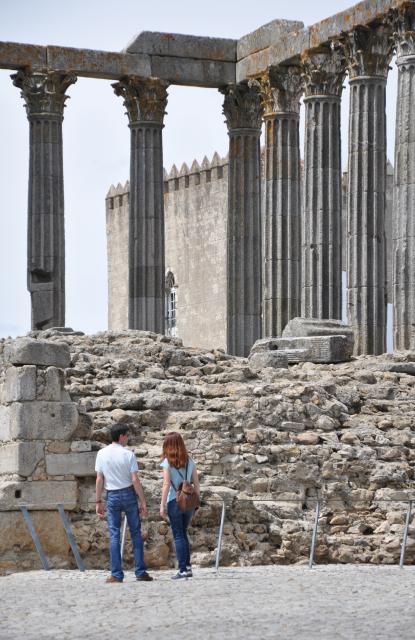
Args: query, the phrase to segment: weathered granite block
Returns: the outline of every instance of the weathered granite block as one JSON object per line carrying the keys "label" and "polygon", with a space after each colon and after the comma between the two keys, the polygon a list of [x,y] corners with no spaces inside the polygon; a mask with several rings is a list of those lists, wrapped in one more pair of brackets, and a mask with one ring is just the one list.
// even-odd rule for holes
{"label": "weathered granite block", "polygon": [[32,510],[56,510],[57,504],[63,503],[66,510],[71,510],[76,507],[77,495],[77,485],[76,481],[34,481],[30,482],[24,481],[4,481],[0,483],[0,511],[13,511],[18,509],[20,505],[26,505]]}
{"label": "weathered granite block", "polygon": [[134,37],[124,50],[125,53],[134,54],[144,54],[166,56],[172,56],[190,58],[198,58],[208,60],[216,60],[234,62],[236,61],[236,54],[237,40],[221,38],[204,37],[191,35],[156,32],[144,31]]}
{"label": "weathered granite block", "polygon": [[25,365],[22,367],[9,367],[6,371],[5,376],[5,380],[0,397],[1,402],[6,403],[18,401],[30,401],[36,399],[36,367],[33,365]]}
{"label": "weathered granite block", "polygon": [[10,406],[4,406],[0,405],[0,441],[8,441],[11,439],[10,424]]}
{"label": "weathered granite block", "polygon": [[63,401],[62,395],[64,392],[64,379],[62,370],[55,367],[49,367],[45,370],[39,370],[37,374],[37,399],[47,401]]}
{"label": "weathered granite block", "polygon": [[261,370],[266,367],[279,368],[288,368],[288,361],[286,356],[284,352],[275,350],[268,350],[270,351],[265,351],[254,353],[249,357],[249,366],[252,371],[256,372]]}
{"label": "weathered granite block", "polygon": [[304,318],[298,317],[292,319],[283,330],[282,337],[305,337],[318,336],[341,335],[346,336],[351,349],[350,356],[352,352],[354,344],[354,335],[352,327],[345,324],[340,320],[336,319],[326,319]]}
{"label": "weathered granite block", "polygon": [[29,338],[20,338],[6,345],[4,349],[4,361],[17,365],[33,364],[43,366],[53,366],[63,368],[69,367],[70,361],[69,347],[65,344],[48,342],[43,340],[37,340]]}
{"label": "weathered granite block", "polygon": [[31,475],[35,469],[39,461],[43,458],[44,450],[44,444],[39,442],[21,442],[17,443],[8,443],[0,448],[0,474],[16,474],[27,477]]}
{"label": "weathered granite block", "polygon": [[280,39],[282,35],[293,32],[298,32],[304,28],[304,23],[297,21],[276,19],[264,25],[252,32],[240,38],[237,43],[237,59],[239,60],[251,54],[266,48],[270,46]]}
{"label": "weathered granite block", "polygon": [[17,403],[12,404],[0,419],[0,438],[4,440],[22,439],[27,440],[68,440],[76,429],[78,424],[78,413],[77,404],[72,402],[64,403],[36,401],[35,402]]}
{"label": "weathered granite block", "polygon": [[91,452],[74,452],[66,454],[46,454],[46,470],[48,475],[69,475],[69,474],[77,476],[95,476],[95,460],[97,453],[96,451]]}
{"label": "weathered granite block", "polygon": [[250,356],[256,353],[266,352],[278,349],[277,341],[278,343],[278,338],[266,337],[256,340],[250,351]]}
{"label": "weathered granite block", "polygon": [[[286,349],[293,350],[291,349],[309,350],[308,361],[318,363],[333,363],[347,361],[350,359],[351,353],[350,344],[347,337],[343,335],[334,335],[330,336],[318,336],[290,338],[282,338],[277,340],[277,348],[282,350]],[[303,361],[302,357],[296,361]]]}

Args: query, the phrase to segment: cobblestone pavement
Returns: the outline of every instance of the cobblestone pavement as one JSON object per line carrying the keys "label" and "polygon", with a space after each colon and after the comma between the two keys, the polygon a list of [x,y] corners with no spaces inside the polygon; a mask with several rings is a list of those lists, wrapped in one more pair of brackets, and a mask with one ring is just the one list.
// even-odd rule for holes
{"label": "cobblestone pavement", "polygon": [[124,584],[108,585],[104,582],[106,574],[100,571],[88,571],[83,574],[76,571],[42,571],[14,574],[0,579],[0,640],[80,640],[207,639],[266,639],[373,640],[412,640],[415,636],[415,567],[410,567],[334,566],[318,566],[311,571],[306,567],[274,567],[223,568],[217,577],[211,569],[196,570],[194,579],[171,582],[172,572],[156,572],[152,583],[137,583],[132,572],[127,572]]}

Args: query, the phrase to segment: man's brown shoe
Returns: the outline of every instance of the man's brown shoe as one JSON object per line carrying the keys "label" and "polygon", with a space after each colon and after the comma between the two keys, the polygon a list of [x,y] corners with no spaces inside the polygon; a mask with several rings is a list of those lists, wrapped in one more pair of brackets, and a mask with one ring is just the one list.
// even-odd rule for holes
{"label": "man's brown shoe", "polygon": [[107,583],[122,583],[123,581],[119,579],[114,576],[110,575],[112,576],[107,577],[106,582]]}

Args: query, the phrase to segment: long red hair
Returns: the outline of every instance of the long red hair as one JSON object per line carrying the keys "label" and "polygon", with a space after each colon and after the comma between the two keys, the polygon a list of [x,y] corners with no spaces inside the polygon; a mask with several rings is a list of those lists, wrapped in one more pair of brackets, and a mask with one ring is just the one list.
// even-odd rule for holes
{"label": "long red hair", "polygon": [[186,466],[189,456],[185,444],[181,435],[176,432],[170,432],[166,434],[163,444],[163,458],[167,458],[169,465],[178,469]]}

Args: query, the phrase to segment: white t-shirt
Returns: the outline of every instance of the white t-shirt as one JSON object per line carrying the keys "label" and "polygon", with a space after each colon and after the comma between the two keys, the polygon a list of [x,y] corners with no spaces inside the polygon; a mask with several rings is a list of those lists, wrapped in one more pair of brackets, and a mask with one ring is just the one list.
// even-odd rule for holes
{"label": "white t-shirt", "polygon": [[104,478],[104,485],[106,490],[116,490],[125,488],[132,485],[131,473],[138,471],[138,466],[135,454],[118,443],[112,443],[99,451],[96,458],[95,469],[97,473],[103,474]]}

